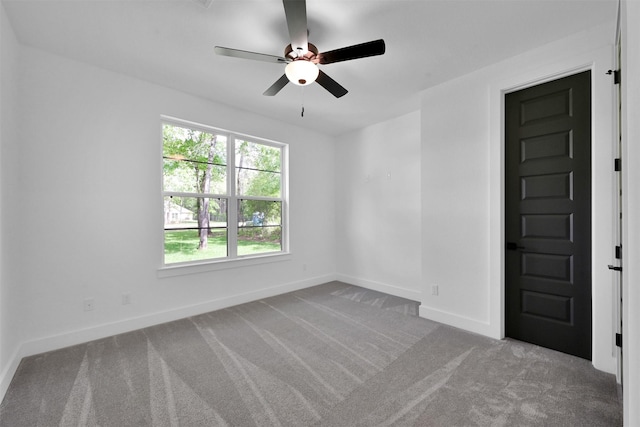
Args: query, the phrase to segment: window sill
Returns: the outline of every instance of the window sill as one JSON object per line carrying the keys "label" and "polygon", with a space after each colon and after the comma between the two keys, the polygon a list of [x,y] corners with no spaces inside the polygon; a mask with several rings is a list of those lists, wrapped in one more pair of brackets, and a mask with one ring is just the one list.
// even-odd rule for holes
{"label": "window sill", "polygon": [[191,274],[195,274],[227,269],[240,268],[269,263],[287,261],[293,258],[290,253],[277,253],[275,254],[269,254],[225,260],[196,263],[190,263],[175,265],[165,266],[158,269],[157,274],[159,278],[173,277]]}

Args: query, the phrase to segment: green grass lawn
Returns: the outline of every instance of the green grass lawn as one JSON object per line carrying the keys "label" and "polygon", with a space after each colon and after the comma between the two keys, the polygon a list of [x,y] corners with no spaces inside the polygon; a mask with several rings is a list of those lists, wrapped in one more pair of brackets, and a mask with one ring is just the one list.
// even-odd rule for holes
{"label": "green grass lawn", "polygon": [[[208,238],[208,247],[203,250],[198,250],[199,240],[197,230],[177,230],[165,232],[165,264],[169,264],[207,259],[222,258],[227,256],[227,241],[226,230],[215,231]],[[281,246],[279,241],[265,241],[250,239],[244,239],[240,237],[238,241],[238,255],[249,255],[270,252],[277,252],[281,250]]]}

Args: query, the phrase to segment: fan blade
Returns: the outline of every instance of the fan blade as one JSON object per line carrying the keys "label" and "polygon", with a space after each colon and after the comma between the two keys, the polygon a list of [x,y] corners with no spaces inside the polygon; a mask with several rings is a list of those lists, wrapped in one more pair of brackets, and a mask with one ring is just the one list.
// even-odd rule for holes
{"label": "fan blade", "polygon": [[330,51],[319,54],[319,64],[329,64],[349,60],[385,54],[385,43],[383,39],[373,41],[364,43]]}
{"label": "fan blade", "polygon": [[276,82],[263,93],[263,95],[268,96],[273,96],[277,94],[289,81],[285,73],[283,76],[279,78]]}
{"label": "fan blade", "polygon": [[273,55],[264,54],[229,48],[219,46],[215,46],[214,50],[216,54],[221,55],[245,59],[255,60],[274,63],[286,63],[291,61],[285,58]]}
{"label": "fan blade", "polygon": [[347,90],[321,70],[320,69],[316,82],[323,87],[337,98],[341,97],[348,93],[348,90]]}
{"label": "fan blade", "polygon": [[308,51],[308,34],[306,8],[306,0],[283,0],[283,2],[289,34],[293,51],[298,53],[298,56],[305,55]]}

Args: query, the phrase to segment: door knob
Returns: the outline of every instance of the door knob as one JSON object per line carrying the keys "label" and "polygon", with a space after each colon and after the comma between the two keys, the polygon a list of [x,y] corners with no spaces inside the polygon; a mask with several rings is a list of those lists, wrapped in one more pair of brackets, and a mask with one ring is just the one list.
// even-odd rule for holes
{"label": "door knob", "polygon": [[525,249],[525,247],[519,246],[514,242],[507,242],[506,247],[507,250],[512,250]]}

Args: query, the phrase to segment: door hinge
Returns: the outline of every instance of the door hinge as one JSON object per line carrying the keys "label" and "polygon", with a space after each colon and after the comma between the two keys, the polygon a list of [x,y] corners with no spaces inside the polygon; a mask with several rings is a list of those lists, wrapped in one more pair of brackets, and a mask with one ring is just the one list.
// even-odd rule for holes
{"label": "door hinge", "polygon": [[621,160],[620,158],[616,158],[615,160],[614,158],[614,171],[619,172],[621,171]]}
{"label": "door hinge", "polygon": [[615,249],[615,258],[618,259],[622,259],[622,247],[620,246],[616,246]]}
{"label": "door hinge", "polygon": [[616,332],[615,337],[616,346],[622,348],[622,334]]}
{"label": "door hinge", "polygon": [[607,73],[608,74],[610,75],[613,74],[614,80],[614,84],[620,84],[621,82],[621,70],[608,70]]}

